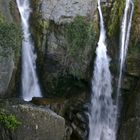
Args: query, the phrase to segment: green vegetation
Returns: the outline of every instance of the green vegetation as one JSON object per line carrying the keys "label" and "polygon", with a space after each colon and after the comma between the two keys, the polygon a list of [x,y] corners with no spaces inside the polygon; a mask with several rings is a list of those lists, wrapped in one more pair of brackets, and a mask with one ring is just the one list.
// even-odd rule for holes
{"label": "green vegetation", "polygon": [[134,3],[134,7],[135,5],[134,10],[132,23],[131,34],[131,39],[130,37],[131,41],[130,42],[131,46],[137,48],[138,47],[139,49],[140,41],[140,33],[139,35],[140,29],[140,18],[139,17],[140,13],[139,4],[140,6],[140,1],[139,0],[135,0]]}
{"label": "green vegetation", "polygon": [[83,17],[79,16],[75,17],[74,21],[71,23],[67,25],[67,29],[66,32],[69,45],[70,45],[69,50],[70,55],[76,56],[78,51],[78,49],[83,49],[88,46],[86,45],[88,44],[92,45],[94,42],[95,34],[93,24]]}
{"label": "green vegetation", "polygon": [[18,26],[13,23],[7,23],[1,15],[0,17],[0,56],[9,56],[9,53],[13,53],[14,51],[15,56],[19,56],[21,40],[21,33],[20,28],[16,27]]}
{"label": "green vegetation", "polygon": [[118,0],[114,2],[111,13],[110,17],[111,19],[109,23],[108,24],[108,34],[110,38],[114,36],[116,36],[116,35],[120,29],[120,21],[123,15],[124,10],[125,6],[125,1],[123,0]]}
{"label": "green vegetation", "polygon": [[[87,18],[79,16],[75,17],[74,21],[66,25],[65,26],[65,36],[68,42],[68,45],[66,49],[66,55],[65,59],[66,59],[64,66],[68,68],[68,71],[74,76],[78,78],[82,78],[85,69],[83,66],[87,67],[87,66],[91,60],[92,59],[92,55],[90,54],[94,54],[95,46],[97,38],[97,33],[94,26],[96,24],[92,21],[89,21]],[[88,62],[86,61],[89,60]]]}
{"label": "green vegetation", "polygon": [[[140,47],[138,46],[133,46],[129,47],[128,51],[128,55],[133,54],[131,55],[135,55],[140,54]],[[140,45],[140,44],[139,43],[139,45]]]}
{"label": "green vegetation", "polygon": [[11,130],[15,130],[20,124],[21,126],[21,122],[17,120],[17,119],[14,115],[10,115],[3,113],[5,112],[0,112],[0,124],[1,124],[6,128],[10,129]]}

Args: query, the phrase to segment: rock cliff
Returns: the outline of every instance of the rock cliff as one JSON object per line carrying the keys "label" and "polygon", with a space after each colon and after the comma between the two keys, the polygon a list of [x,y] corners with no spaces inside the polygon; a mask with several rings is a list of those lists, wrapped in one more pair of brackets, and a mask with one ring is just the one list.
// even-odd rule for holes
{"label": "rock cliff", "polygon": [[10,1],[0,0],[0,97],[16,96],[15,95],[16,85],[18,84],[15,80],[20,81],[16,79],[18,72],[20,68],[19,63],[20,57],[21,35],[20,28],[17,23],[18,23],[19,15],[17,10],[15,1]]}
{"label": "rock cliff", "polygon": [[[65,91],[63,89],[67,90],[70,88],[72,91],[76,87],[74,83],[78,83],[77,86],[80,85],[82,79],[87,82],[90,78],[91,72],[90,74],[92,59],[93,61],[94,52],[96,45],[96,39],[98,34],[97,9],[97,1],[86,0],[86,1],[73,0],[71,1],[64,0],[56,1],[55,0],[47,1],[48,0],[38,1],[32,0],[33,13],[31,19],[33,37],[34,37],[37,50],[39,56],[38,59],[38,65],[40,69],[40,73],[44,90],[49,94],[64,94]],[[60,83],[72,83],[74,84],[70,87],[65,84]]]}
{"label": "rock cliff", "polygon": [[[49,107],[58,113],[60,112],[59,107],[62,107],[62,113],[60,113],[65,119],[67,123],[69,134],[72,140],[86,139],[88,131],[87,125],[88,121],[83,116],[83,110],[84,111],[83,105],[88,102],[90,95],[90,81],[92,74],[96,46],[98,41],[99,27],[98,28],[99,21],[97,7],[97,0],[40,0],[31,0],[32,13],[30,19],[32,36],[35,43],[36,50],[38,55],[37,62],[39,76],[43,93],[45,97],[51,97],[51,99],[57,96],[64,98],[64,102],[54,104],[46,102]],[[140,71],[139,67],[140,61],[140,10],[139,8],[140,4],[139,0],[134,0],[135,8],[133,17],[129,48],[122,82],[121,96],[123,101],[122,118],[120,121],[120,126],[118,134],[118,140],[135,140],[140,139],[139,131],[140,121],[139,106],[140,98],[140,92],[139,88],[140,84]],[[0,97],[6,97],[17,96],[16,87],[17,85],[19,87],[20,58],[21,44],[20,32],[18,26],[20,22],[15,0],[0,0]],[[10,132],[11,134],[1,127],[3,134],[2,140],[8,140],[10,135],[14,140],[18,140],[20,135],[24,139],[26,139],[26,132],[30,139],[36,139],[44,140],[47,133],[49,140],[54,140],[57,136],[61,139],[64,135],[64,119],[51,112],[50,110],[38,107],[28,104],[15,101],[9,104],[9,100],[5,102],[1,100],[2,104],[4,105],[8,104],[6,109],[7,113],[17,114],[17,118],[23,121],[24,125],[19,127],[14,134]],[[119,42],[120,34],[120,27],[125,4],[125,0],[102,0],[102,7],[107,33],[108,54],[111,58],[111,70],[113,81],[113,97],[115,94],[117,85],[118,73]],[[71,97],[77,97],[78,101],[74,100],[74,103],[65,103],[68,97],[72,102]],[[50,122],[44,120],[50,116]],[[61,122],[62,124],[61,129],[58,133],[59,127]],[[48,132],[45,124],[50,126]],[[29,118],[30,116],[33,120],[29,122]],[[38,125],[34,121],[36,118]],[[43,121],[39,122],[40,118]],[[66,109],[64,105],[68,106]],[[41,138],[38,136],[42,134]],[[1,39],[7,40],[6,42]],[[81,95],[84,93],[84,97]],[[53,126],[54,130],[51,129]]]}

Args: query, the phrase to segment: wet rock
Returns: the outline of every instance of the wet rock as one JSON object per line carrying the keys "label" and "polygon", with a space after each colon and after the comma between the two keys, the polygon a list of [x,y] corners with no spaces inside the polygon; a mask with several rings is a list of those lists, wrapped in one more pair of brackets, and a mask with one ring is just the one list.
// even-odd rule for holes
{"label": "wet rock", "polygon": [[139,69],[140,63],[139,59],[140,57],[140,53],[136,52],[134,53],[133,51],[133,53],[129,55],[130,54],[128,54],[126,66],[126,71],[129,75],[136,76],[136,77],[140,76],[140,67]]}
{"label": "wet rock", "polygon": [[125,111],[121,114],[123,114],[122,119],[121,125],[120,126],[118,140],[136,140],[140,139],[140,112],[139,107],[140,109],[140,88],[139,90],[140,85],[140,81],[139,81],[134,91],[133,89],[133,93],[132,91],[133,95],[132,94],[130,95],[129,96],[128,101],[127,99],[127,104],[125,105],[125,109],[122,111]]}
{"label": "wet rock", "polygon": [[69,101],[64,98],[52,98],[54,99],[50,98],[38,98],[34,97],[31,102],[36,105],[39,105],[48,107],[52,110],[58,114],[62,116],[64,116],[64,113],[68,102]]}
{"label": "wet rock", "polygon": [[[66,127],[65,131],[66,131],[65,139],[67,140],[85,140],[85,139],[87,136],[87,131],[88,121],[86,114],[84,113],[86,109],[85,109],[84,105],[87,100],[86,93],[81,93],[81,94],[69,97],[70,98],[33,98],[32,103],[37,105],[46,106],[53,110],[54,111],[58,114],[65,118],[66,122]],[[74,136],[74,139],[73,138]]]}
{"label": "wet rock", "polygon": [[77,113],[76,116],[78,120],[84,123],[86,123],[85,121],[85,117],[84,119],[83,114],[79,113]]}
{"label": "wet rock", "polygon": [[[139,69],[140,61],[140,48],[139,50],[140,44],[140,34],[138,33],[140,30],[140,9],[138,8],[140,5],[140,1],[138,0],[136,0],[135,3],[135,8],[132,23],[131,34],[130,38],[130,42],[128,50],[128,54],[126,63],[126,67],[125,71],[127,79],[126,86],[130,88],[127,88],[127,91],[124,91],[125,95],[126,93],[127,95],[124,100],[124,106],[122,112],[122,119],[120,123],[119,133],[118,138],[118,140],[139,140],[140,138],[140,96],[140,67]],[[129,83],[129,86],[127,86],[127,83]]]}

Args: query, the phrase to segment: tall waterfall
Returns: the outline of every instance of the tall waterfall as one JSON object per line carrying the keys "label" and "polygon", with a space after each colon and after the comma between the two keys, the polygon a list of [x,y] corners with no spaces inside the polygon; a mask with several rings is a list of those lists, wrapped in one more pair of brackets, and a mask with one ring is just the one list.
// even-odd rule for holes
{"label": "tall waterfall", "polygon": [[134,8],[133,0],[126,0],[125,10],[124,13],[121,27],[121,31],[120,46],[120,55],[119,59],[120,63],[119,61],[120,66],[119,73],[119,78],[118,83],[117,94],[119,97],[121,85],[122,75],[123,70],[125,61],[127,54],[128,47],[130,34],[131,25],[132,19]]}
{"label": "tall waterfall", "polygon": [[94,72],[92,82],[92,92],[90,109],[89,118],[89,140],[114,140],[116,139],[115,132],[115,107],[113,104],[113,100],[111,96],[112,92],[111,78],[111,74],[109,68],[109,59],[107,55],[107,49],[105,41],[106,37],[106,30],[105,32],[103,17],[101,9],[100,0],[98,0],[98,7],[100,19],[100,35],[97,49],[96,50],[96,58],[94,66]]}
{"label": "tall waterfall", "polygon": [[19,11],[21,16],[22,26],[23,33],[22,50],[22,96],[24,100],[29,101],[33,98],[31,97],[41,97],[41,93],[36,72],[36,65],[35,60],[36,62],[36,56],[34,52],[34,47],[33,43],[31,39],[31,35],[29,29],[29,19],[31,10],[30,7],[29,0],[17,0],[17,3]]}
{"label": "tall waterfall", "polygon": [[[126,0],[126,2],[123,18],[121,28],[120,43],[120,49],[119,64],[119,76],[118,80],[117,93],[116,105],[117,107],[116,112],[117,110],[116,114],[119,114],[117,115],[116,116],[116,122],[118,121],[118,116],[121,116],[119,115],[120,111],[120,105],[119,101],[121,96],[120,91],[122,79],[123,70],[127,54],[128,47],[130,34],[131,26],[132,19],[134,8],[133,0]],[[116,128],[116,130],[118,126],[117,125],[119,123],[116,123]]]}

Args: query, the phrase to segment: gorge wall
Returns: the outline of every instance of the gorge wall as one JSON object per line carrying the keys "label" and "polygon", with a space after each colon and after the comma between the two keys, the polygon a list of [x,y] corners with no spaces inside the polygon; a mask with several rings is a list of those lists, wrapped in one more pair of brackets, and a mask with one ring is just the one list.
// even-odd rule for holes
{"label": "gorge wall", "polygon": [[[98,28],[99,21],[97,7],[97,0],[58,0],[31,0],[32,13],[30,21],[32,35],[35,42],[36,51],[38,56],[37,61],[38,71],[44,97],[48,97],[52,99],[51,104],[48,100],[46,104],[51,106],[57,113],[60,106],[61,106],[64,113],[60,113],[66,120],[73,132],[71,132],[71,140],[77,139],[85,139],[88,134],[88,130],[87,126],[88,122],[86,117],[83,112],[86,111],[84,104],[88,103],[90,95],[90,82],[92,74],[93,65],[99,33],[99,26]],[[132,23],[130,41],[126,63],[122,86],[122,98],[123,100],[122,117],[118,134],[118,140],[135,140],[140,139],[139,130],[140,132],[140,111],[139,107],[140,97],[140,70],[139,66],[140,62],[140,10],[139,8],[140,4],[139,0],[134,0],[135,8]],[[0,38],[7,38],[9,43],[0,41],[0,97],[8,97],[19,96],[19,93],[16,92],[19,85],[20,78],[20,55],[21,45],[20,30],[15,27],[19,27],[20,20],[15,1],[7,0],[9,1],[0,0]],[[120,28],[125,2],[124,0],[111,0],[107,1],[102,0],[102,8],[105,21],[105,25],[107,30],[107,40],[109,55],[111,58],[111,72],[113,76],[113,91],[115,96],[118,73],[119,42]],[[4,35],[5,29],[9,29],[7,32],[11,31],[11,34],[8,39],[7,33]],[[52,101],[54,97],[59,97],[59,99],[64,99],[64,101]],[[11,43],[13,44],[13,48],[11,48]],[[15,41],[14,38],[18,38]],[[12,43],[14,39],[15,43]]]}
{"label": "gorge wall", "polygon": [[16,2],[14,1],[8,1],[0,0],[0,42],[0,97],[6,97],[17,96],[16,93],[13,93],[16,91],[16,87],[18,83],[17,84],[16,80],[20,81],[19,80],[15,78],[18,76],[18,71],[20,68],[19,62],[20,58],[20,52],[21,38],[21,34],[19,24],[18,26],[19,16],[18,11],[16,7]]}
{"label": "gorge wall", "polygon": [[89,81],[91,73],[90,72],[91,68],[90,67],[93,57],[96,42],[98,25],[97,24],[97,12],[95,16],[95,11],[97,10],[96,1],[89,0],[87,1],[79,1],[75,0],[69,1],[64,1],[62,0],[58,1],[52,0],[54,1],[38,1],[32,0],[33,11],[31,20],[33,36],[36,44],[38,55],[39,55],[38,60],[39,69],[42,81],[42,85],[47,95],[57,94],[58,95],[63,95],[67,90],[67,96],[70,91],[80,88],[78,87],[82,84],[81,80],[84,80],[85,82]]}
{"label": "gorge wall", "polygon": [[140,133],[140,120],[139,103],[140,89],[139,91],[140,83],[140,70],[139,66],[140,62],[140,33],[139,35],[140,27],[140,9],[138,8],[140,5],[140,1],[136,0],[138,1],[135,1],[135,7],[132,25],[131,35],[130,42],[127,59],[126,65],[125,74],[123,82],[123,89],[124,107],[122,113],[122,121],[121,126],[119,132],[119,139],[122,140],[131,140],[131,139],[135,140],[140,138],[139,131]]}

